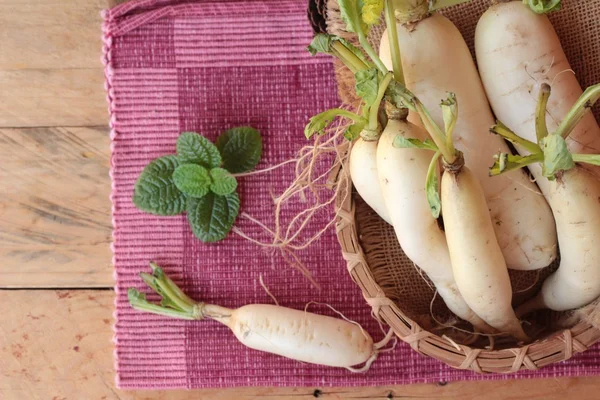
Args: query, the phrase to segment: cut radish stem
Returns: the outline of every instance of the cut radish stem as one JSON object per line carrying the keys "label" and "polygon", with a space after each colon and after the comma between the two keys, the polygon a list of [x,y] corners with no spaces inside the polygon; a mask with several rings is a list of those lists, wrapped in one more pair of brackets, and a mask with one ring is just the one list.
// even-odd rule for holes
{"label": "cut radish stem", "polygon": [[[369,334],[362,329],[357,323],[279,306],[262,304],[248,305],[234,309],[194,301],[184,294],[159,267],[151,263],[153,274],[141,273],[142,279],[163,298],[160,306],[147,301],[145,295],[132,288],[128,292],[129,301],[132,307],[138,310],[181,319],[194,320],[213,319],[229,327],[240,342],[249,348],[275,354],[307,363],[346,368],[354,372],[365,372],[381,351],[382,347],[391,339],[391,332],[381,343],[374,343]],[[361,369],[351,368],[360,364],[365,364]]]}

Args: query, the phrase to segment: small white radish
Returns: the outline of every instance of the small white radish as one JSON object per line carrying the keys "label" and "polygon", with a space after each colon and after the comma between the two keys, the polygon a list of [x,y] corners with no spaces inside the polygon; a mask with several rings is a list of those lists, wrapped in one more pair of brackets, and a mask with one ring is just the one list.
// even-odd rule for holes
{"label": "small white radish", "polygon": [[357,325],[340,319],[273,305],[258,304],[244,306],[234,310],[229,310],[228,315],[221,317],[205,306],[205,315],[210,317],[228,326],[242,344],[253,349],[271,353],[304,362],[335,367],[351,367],[367,362],[376,350],[373,341],[369,335]]}
{"label": "small white radish", "polygon": [[425,186],[426,176],[434,153],[415,148],[397,148],[393,146],[394,139],[399,135],[407,139],[427,140],[428,136],[424,130],[404,120],[390,118],[380,138],[377,153],[377,165],[379,172],[379,180],[381,188],[395,232],[401,247],[410,260],[423,270],[431,280],[447,306],[455,315],[469,322],[481,332],[491,332],[489,326],[470,309],[459,291],[454,278],[445,235],[427,204]]}
{"label": "small white radish", "polygon": [[[196,320],[210,318],[220,322],[229,327],[240,342],[250,348],[282,356],[304,362],[335,367],[343,367],[355,372],[361,372],[367,369],[377,356],[381,347],[391,339],[391,333],[380,343],[374,343],[370,335],[357,324],[349,321],[279,306],[262,304],[247,305],[234,309],[194,301],[184,294],[159,267],[152,263],[153,275],[141,273],[142,280],[163,297],[163,304],[159,305],[148,302],[143,294],[134,289],[129,289],[128,295],[131,306],[139,310],[181,319]],[[363,368],[356,370],[352,367],[361,364],[365,364]]]}
{"label": "small white radish", "polygon": [[[554,131],[583,92],[570,66],[557,35],[549,19],[544,15],[536,14],[520,1],[512,1],[493,5],[483,14],[478,23],[475,38],[475,47],[479,70],[488,98],[496,116],[501,121],[520,137],[535,141],[535,117],[538,95],[541,85],[550,84],[553,94],[547,105],[547,124],[550,131]],[[587,113],[571,134],[567,140],[570,150],[575,153],[600,153],[600,129],[592,113]],[[584,167],[593,169],[596,176],[600,177],[600,168],[587,165]]]}
{"label": "small white radish", "polygon": [[[448,92],[454,92],[461,102],[461,111],[456,124],[455,144],[457,149],[463,152],[466,163],[477,177],[483,188],[494,225],[494,230],[509,268],[523,270],[539,269],[550,264],[556,257],[556,231],[550,208],[535,186],[522,171],[516,171],[508,176],[490,178],[487,173],[491,158],[495,153],[509,151],[506,143],[499,137],[493,137],[487,133],[494,120],[485,93],[469,50],[456,26],[444,16],[434,13],[430,16],[412,16],[414,22],[408,25],[396,24],[397,34],[407,86],[431,112],[433,119],[437,125],[443,125],[443,116],[438,107],[440,99],[445,98]],[[380,56],[389,69],[393,65],[388,36],[385,32],[380,45]],[[418,115],[412,114],[409,120],[416,122]]]}
{"label": "small white radish", "polygon": [[448,168],[442,177],[441,194],[446,232],[454,274],[459,290],[472,310],[490,325],[502,332],[506,332],[523,342],[528,340],[511,306],[512,294],[511,285],[505,261],[500,248],[496,240],[493,227],[483,191],[476,177],[467,167],[464,166],[454,173],[453,168]]}
{"label": "small white radish", "polygon": [[350,151],[349,162],[349,169],[352,182],[357,191],[365,202],[384,220],[391,225],[391,220],[385,204],[378,177],[376,156],[378,143],[377,141],[367,141],[362,138],[358,138],[353,144]]}

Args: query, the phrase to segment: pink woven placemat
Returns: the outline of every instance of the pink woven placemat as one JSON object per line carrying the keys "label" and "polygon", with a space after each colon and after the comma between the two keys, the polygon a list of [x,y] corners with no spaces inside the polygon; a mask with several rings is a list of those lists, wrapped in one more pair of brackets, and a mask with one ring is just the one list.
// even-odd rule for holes
{"label": "pink woven placemat", "polygon": [[[327,302],[351,319],[358,321],[378,340],[382,335],[357,287],[349,278],[333,229],[300,255],[323,289],[317,291],[303,276],[280,259],[234,234],[219,244],[204,245],[194,238],[184,216],[164,218],[138,212],[131,202],[133,185],[142,168],[152,159],[175,150],[175,140],[182,131],[197,131],[212,139],[227,128],[249,124],[261,130],[266,143],[260,169],[291,158],[304,142],[302,131],[309,116],[338,104],[331,60],[325,57],[310,57],[304,48],[312,37],[303,1],[277,0],[199,2],[168,0],[142,0],[123,4],[104,13],[104,58],[111,119],[115,278],[116,282],[116,373],[119,388],[185,388],[251,386],[340,386],[379,385],[476,379],[508,379],[516,375],[483,377],[469,372],[455,370],[415,352],[408,346],[400,343],[393,352],[382,355],[367,374],[353,374],[345,370],[313,366],[244,348],[224,326],[212,321],[186,322],[140,313],[128,307],[126,291],[129,286],[145,290],[137,274],[148,269],[148,260],[158,261],[193,298],[229,307],[272,302],[258,282],[259,273],[282,305],[301,309],[310,301]],[[280,193],[290,181],[293,171],[284,168],[274,173],[241,179],[242,210],[263,221],[272,221],[272,193]],[[600,374],[598,347],[594,348],[568,361],[536,372],[524,372],[515,377],[547,377]],[[258,229],[240,219],[239,226],[251,234],[261,234]],[[313,227],[319,229],[332,216],[324,213]],[[327,308],[317,306],[314,311],[331,315]]]}

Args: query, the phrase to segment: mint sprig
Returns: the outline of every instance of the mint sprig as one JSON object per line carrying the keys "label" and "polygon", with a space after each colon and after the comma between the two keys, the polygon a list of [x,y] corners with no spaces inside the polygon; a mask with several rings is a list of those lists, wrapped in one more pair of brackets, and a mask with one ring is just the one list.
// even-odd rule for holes
{"label": "mint sprig", "polygon": [[140,210],[157,215],[169,216],[180,214],[185,208],[186,200],[184,194],[179,191],[174,182],[172,176],[177,167],[181,164],[176,156],[168,155],[154,160],[145,167],[137,181],[134,188],[133,202]]}
{"label": "mint sprig", "polygon": [[214,242],[224,239],[231,230],[239,212],[240,201],[236,190],[238,185],[235,177],[232,173],[246,172],[254,169],[260,160],[262,153],[262,137],[256,129],[249,127],[239,127],[228,130],[218,137],[216,145],[196,132],[183,132],[176,143],[177,155],[167,155],[154,160],[145,167],[136,182],[132,200],[138,209],[157,215],[168,216],[180,214],[187,210],[188,221],[195,236],[204,242]]}
{"label": "mint sprig", "polygon": [[240,173],[253,170],[259,162],[262,155],[262,139],[258,130],[250,127],[237,127],[226,131],[217,138],[216,145],[223,158],[223,168],[232,173]]}

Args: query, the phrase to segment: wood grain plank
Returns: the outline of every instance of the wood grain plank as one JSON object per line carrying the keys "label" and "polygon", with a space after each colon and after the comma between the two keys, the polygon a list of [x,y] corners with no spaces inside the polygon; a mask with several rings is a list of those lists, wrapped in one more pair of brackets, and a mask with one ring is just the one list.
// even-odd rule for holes
{"label": "wood grain plank", "polygon": [[101,22],[100,11],[108,6],[107,0],[69,0],[65,1],[47,0],[0,0],[0,83],[0,127],[71,126],[105,125],[108,121],[107,105],[103,85],[104,80],[103,69],[100,59],[101,49]]}
{"label": "wood grain plank", "polygon": [[486,400],[511,400],[596,399],[600,386],[600,378],[568,378],[533,381],[517,380],[494,382],[453,382],[443,385],[428,384],[358,388],[254,388],[197,390],[193,391],[121,391],[114,387],[112,328],[113,291],[57,291],[51,290],[29,291],[12,291],[0,290],[0,314],[3,318],[0,328],[0,398],[4,400],[45,399],[63,400],[96,399],[108,400],[203,399],[219,400],[240,399],[279,399],[283,400],[320,399],[447,399],[480,400],[484,395]]}
{"label": "wood grain plank", "polygon": [[100,68],[101,34],[100,26],[101,22],[100,10],[107,8],[107,0],[70,0],[66,1],[12,0],[0,0],[0,40],[2,47],[0,54],[0,70]]}
{"label": "wood grain plank", "polygon": [[106,125],[108,121],[108,106],[104,89],[104,76],[101,67],[85,69],[40,69],[0,70],[0,127],[72,126],[83,126]]}
{"label": "wood grain plank", "polygon": [[111,238],[109,159],[109,146],[108,127],[90,128],[52,128],[0,129],[0,176],[2,200],[0,208],[0,287],[112,287],[113,283],[110,250],[109,246]]}

